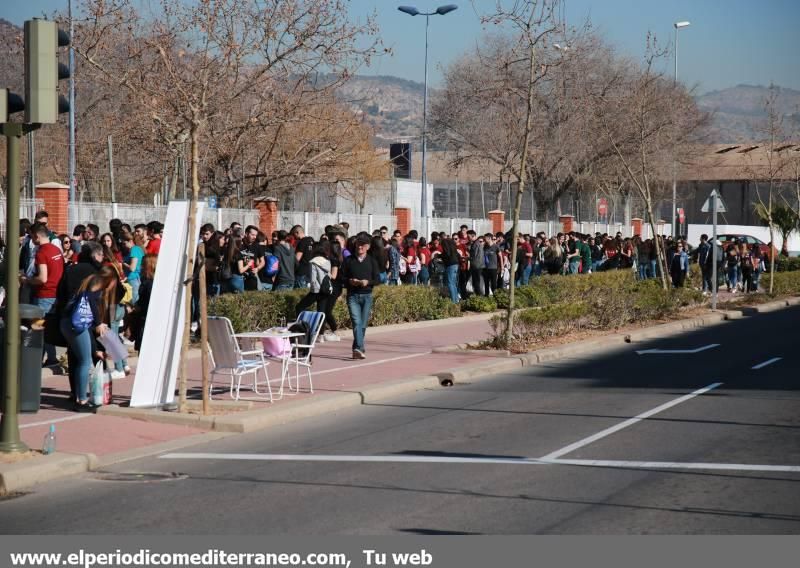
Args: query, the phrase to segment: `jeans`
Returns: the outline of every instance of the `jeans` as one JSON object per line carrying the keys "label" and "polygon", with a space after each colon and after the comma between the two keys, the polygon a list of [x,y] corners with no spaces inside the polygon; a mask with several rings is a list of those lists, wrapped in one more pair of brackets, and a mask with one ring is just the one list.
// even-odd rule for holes
{"label": "jeans", "polygon": [[347,298],[347,304],[353,326],[353,333],[354,339],[352,349],[365,352],[364,342],[366,329],[369,321],[373,300],[372,293],[365,294],[349,294]]}
{"label": "jeans", "polygon": [[240,275],[232,275],[230,279],[226,281],[228,291],[232,293],[240,293],[244,292],[244,278]]}
{"label": "jeans", "polygon": [[735,291],[737,286],[738,280],[738,275],[739,269],[738,265],[733,267],[729,267],[727,272],[728,274],[728,284],[729,288]]}
{"label": "jeans", "polygon": [[386,284],[388,279],[388,275],[385,271],[379,273],[379,283],[382,284]]}
{"label": "jeans", "polygon": [[655,278],[658,276],[657,265],[657,261],[655,260],[651,260],[650,263],[649,277],[651,278]]}
{"label": "jeans", "polygon": [[498,270],[496,268],[492,269],[487,268],[483,269],[484,287],[484,295],[490,296],[496,288],[497,278],[497,274]]}
{"label": "jeans", "polygon": [[[45,314],[49,313],[55,304],[56,298],[34,298],[34,305],[42,308]],[[49,363],[55,362],[57,359],[56,349],[54,345],[44,343],[44,350],[46,357],[46,362]]]}
{"label": "jeans", "polygon": [[568,265],[568,270],[569,274],[578,274],[579,270],[580,260],[570,260],[569,264]]}
{"label": "jeans", "polygon": [[603,262],[602,260],[593,260],[591,266],[592,273],[596,273],[599,269]]}
{"label": "jeans", "polygon": [[260,284],[260,290],[263,291],[268,291],[272,290],[273,286],[272,282],[264,281],[263,280]]}
{"label": "jeans", "polygon": [[418,283],[426,287],[429,283],[430,279],[430,275],[429,268],[423,265],[420,270],[418,277]]}
{"label": "jeans", "polygon": [[454,264],[446,267],[445,278],[451,301],[456,304],[459,302],[458,285],[459,264]]}
{"label": "jeans", "polygon": [[289,284],[278,284],[280,285],[273,286],[272,291],[282,291],[289,290],[293,289],[293,286]]}
{"label": "jeans", "polygon": [[294,288],[304,288],[308,287],[308,277],[305,275],[298,275],[300,274],[296,275],[295,284]]}
{"label": "jeans", "polygon": [[533,265],[533,270],[532,272],[535,277],[540,277],[542,274],[543,270],[542,263],[540,263],[537,259]]}
{"label": "jeans", "polygon": [[132,296],[131,305],[135,305],[138,301],[139,295],[139,289],[142,281],[138,278],[134,279],[128,279],[128,283],[132,289]]}
{"label": "jeans", "polygon": [[62,333],[68,344],[69,378],[73,400],[79,402],[87,400],[88,396],[89,373],[92,366],[92,347],[91,328],[80,333],[75,333],[72,328],[71,319],[65,316],[60,323]]}
{"label": "jeans", "polygon": [[[112,332],[118,335],[119,333],[120,324],[124,317],[125,313],[125,307],[117,305],[116,308],[115,318],[114,319],[109,326]],[[125,366],[129,365],[128,364],[127,358],[120,361],[115,361],[115,370],[119,371],[123,371]]]}
{"label": "jeans", "polygon": [[483,295],[483,268],[471,268],[469,272],[470,277],[472,284],[473,290],[473,294],[478,295]]}
{"label": "jeans", "polygon": [[518,267],[517,273],[516,286],[525,285],[529,285],[530,278],[532,271],[532,267],[529,265],[522,267]]}
{"label": "jeans", "polygon": [[647,262],[640,262],[638,268],[638,274],[639,280],[643,280],[648,279],[649,261]]}
{"label": "jeans", "polygon": [[701,267],[702,277],[702,292],[712,292],[713,290],[712,284],[712,280],[713,266],[705,265]]}

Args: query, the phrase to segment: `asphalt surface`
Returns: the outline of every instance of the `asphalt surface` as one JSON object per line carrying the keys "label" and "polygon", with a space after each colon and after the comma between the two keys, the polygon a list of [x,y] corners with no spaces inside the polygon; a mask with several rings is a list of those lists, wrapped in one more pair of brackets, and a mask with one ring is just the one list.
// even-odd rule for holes
{"label": "asphalt surface", "polygon": [[[676,337],[610,348],[608,352],[540,365],[455,386],[421,392],[290,425],[180,450],[181,456],[157,456],[119,464],[104,474],[91,474],[38,487],[28,494],[0,501],[0,533],[231,534],[798,534],[800,525],[800,307],[725,323]],[[116,473],[183,473],[175,479],[110,480]],[[719,345],[694,353],[636,353],[648,349],[694,350],[713,344]]]}

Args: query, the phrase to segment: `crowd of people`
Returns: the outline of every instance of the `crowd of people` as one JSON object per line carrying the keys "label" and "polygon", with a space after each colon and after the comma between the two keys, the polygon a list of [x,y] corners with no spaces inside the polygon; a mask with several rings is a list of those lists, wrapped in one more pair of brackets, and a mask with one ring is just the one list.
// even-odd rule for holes
{"label": "crowd of people", "polygon": [[[350,234],[347,222],[326,227],[318,239],[306,234],[302,225],[265,234],[256,227],[233,223],[222,231],[207,223],[200,228],[199,237],[204,244],[204,263],[196,262],[193,298],[199,295],[199,271],[205,270],[206,293],[209,297],[253,291],[307,290],[296,307],[298,313],[313,307],[325,313],[326,329],[320,341],[340,341],[333,307],[344,292],[353,325],[353,359],[366,359],[365,334],[372,306],[372,289],[378,285],[437,286],[455,304],[474,295],[490,296],[509,285],[512,277],[517,285],[525,285],[538,276],[584,274],[607,270],[631,270],[641,279],[657,278],[661,270],[656,251],[661,250],[673,287],[685,286],[691,260],[700,265],[703,292],[711,291],[714,246],[704,234],[695,250],[682,238],[659,237],[659,248],[653,239],[570,232],[547,237],[545,233],[519,235],[515,267],[512,271],[511,233],[479,234],[463,224],[455,234],[433,232],[428,239],[413,229],[407,233],[382,227],[370,233]],[[140,349],[164,227],[158,221],[132,226],[114,218],[104,234],[96,224],[76,225],[71,235],[54,233],[48,226],[48,214],[40,210],[33,221],[20,220],[20,302],[38,304],[46,314],[45,366],[58,365],[55,345],[67,345],[70,386],[76,410],[89,410],[87,387],[91,366],[104,355],[97,338],[107,333],[119,334],[124,342]],[[749,248],[743,243],[731,243],[726,250],[717,242],[719,271],[731,291],[756,291],[765,263],[757,247]],[[114,375],[121,378],[130,370],[125,360],[115,362]],[[197,301],[193,306],[193,331],[199,315]]]}

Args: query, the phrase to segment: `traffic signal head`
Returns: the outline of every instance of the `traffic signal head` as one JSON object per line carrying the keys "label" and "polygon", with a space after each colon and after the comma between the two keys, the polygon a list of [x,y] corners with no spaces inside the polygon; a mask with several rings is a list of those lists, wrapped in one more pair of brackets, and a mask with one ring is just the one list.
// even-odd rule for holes
{"label": "traffic signal head", "polygon": [[24,104],[23,100],[19,95],[10,92],[6,89],[0,89],[0,125],[9,121],[9,115],[24,110]]}
{"label": "traffic signal head", "polygon": [[57,122],[58,114],[69,110],[68,102],[58,95],[58,81],[69,77],[69,69],[58,62],[58,48],[69,45],[70,39],[67,33],[58,29],[56,23],[51,21],[34,19],[24,22],[25,98],[25,123],[38,123],[45,124]]}

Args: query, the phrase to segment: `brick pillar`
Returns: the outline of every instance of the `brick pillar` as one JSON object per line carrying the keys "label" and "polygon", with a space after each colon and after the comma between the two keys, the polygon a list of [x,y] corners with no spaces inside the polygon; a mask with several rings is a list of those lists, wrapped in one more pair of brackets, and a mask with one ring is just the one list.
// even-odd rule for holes
{"label": "brick pillar", "polygon": [[255,207],[259,212],[259,229],[270,239],[272,232],[279,229],[279,210],[277,198],[271,197],[255,203]]}
{"label": "brick pillar", "polygon": [[396,224],[396,228],[400,230],[402,235],[406,236],[411,229],[411,209],[406,207],[396,207],[395,210]]}
{"label": "brick pillar", "polygon": [[558,218],[562,225],[562,233],[568,233],[574,230],[573,227],[573,223],[574,217],[571,215],[563,215]]}
{"label": "brick pillar", "polygon": [[643,227],[643,219],[639,218],[631,218],[632,228],[632,233],[635,237],[637,235],[641,236]]}
{"label": "brick pillar", "polygon": [[49,214],[48,225],[51,230],[57,233],[64,233],[72,235],[69,226],[68,210],[69,202],[69,186],[58,183],[51,182],[42,184],[36,186],[36,197],[44,202],[43,209]]}
{"label": "brick pillar", "polygon": [[488,213],[489,218],[492,223],[492,231],[495,235],[499,232],[504,232],[504,211],[500,210],[493,210]]}

